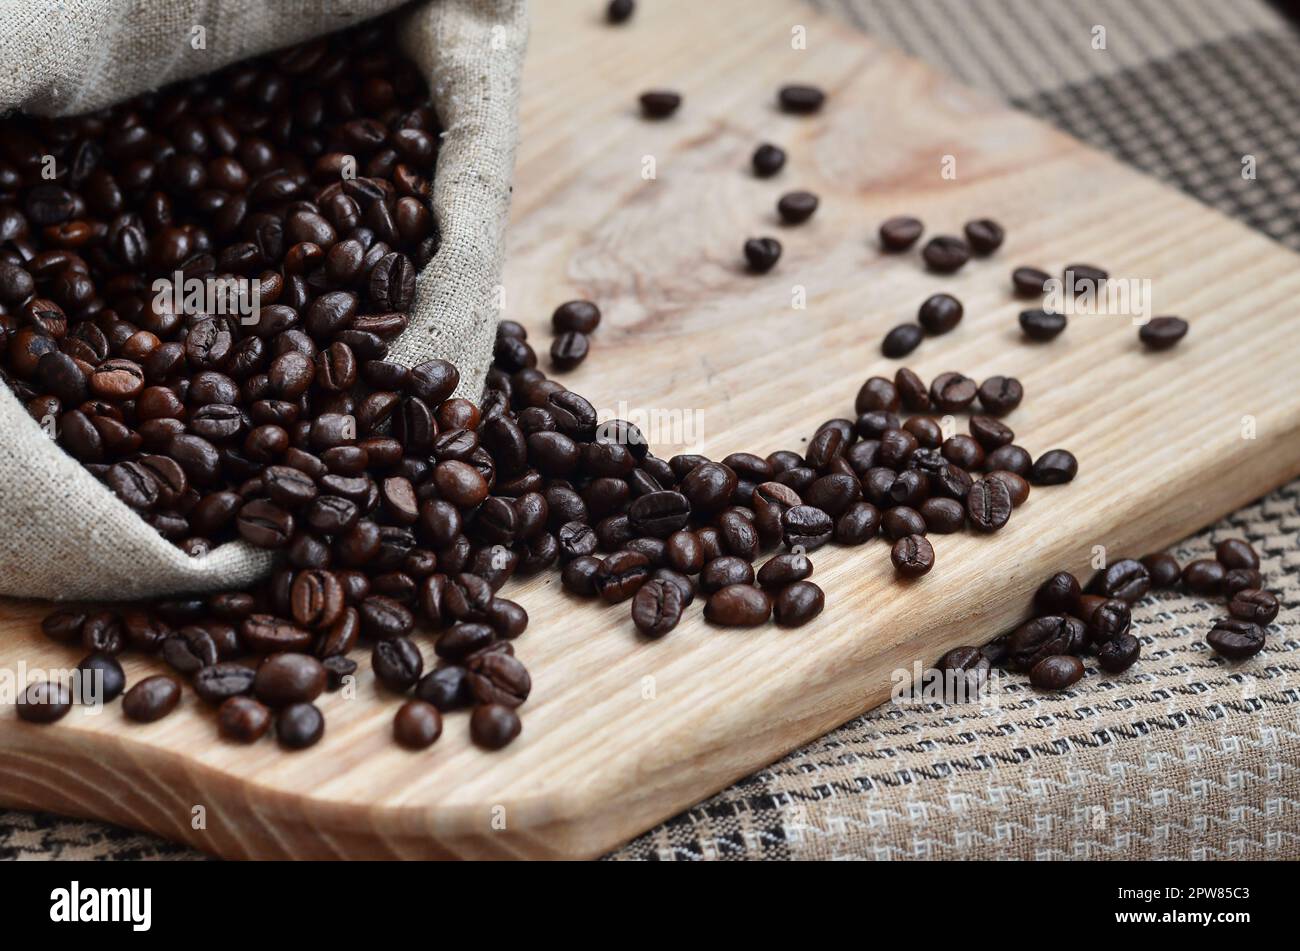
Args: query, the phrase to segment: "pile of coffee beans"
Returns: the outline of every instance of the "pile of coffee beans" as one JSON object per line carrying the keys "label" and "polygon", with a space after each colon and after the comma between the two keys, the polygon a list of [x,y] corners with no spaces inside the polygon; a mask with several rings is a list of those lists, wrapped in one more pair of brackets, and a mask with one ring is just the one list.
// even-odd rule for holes
{"label": "pile of coffee beans", "polygon": [[1060,571],[1044,581],[1033,598],[1033,617],[1019,627],[980,648],[958,647],[938,661],[938,670],[978,676],[996,665],[1027,674],[1035,688],[1062,691],[1077,682],[1086,673],[1082,658],[1091,656],[1102,670],[1117,675],[1132,666],[1141,655],[1141,643],[1131,630],[1131,606],[1153,589],[1170,589],[1179,584],[1192,594],[1227,598],[1229,616],[1216,621],[1206,638],[1210,648],[1230,661],[1240,661],[1259,653],[1265,645],[1265,628],[1278,616],[1279,600],[1265,589],[1258,554],[1244,539],[1228,539],[1217,544],[1215,558],[1192,561],[1182,568],[1171,554],[1159,553],[1140,559],[1121,559],[1098,571],[1084,587],[1072,573]]}
{"label": "pile of coffee beans", "polygon": [[[966,222],[963,229],[963,237],[951,235],[939,235],[930,239],[922,249],[922,259],[928,269],[936,273],[949,274],[957,272],[974,256],[987,256],[996,252],[1005,241],[1005,229],[997,222],[987,217]],[[915,217],[903,215],[889,218],[879,226],[878,234],[881,250],[892,254],[907,251],[915,245],[924,232],[924,223]]]}

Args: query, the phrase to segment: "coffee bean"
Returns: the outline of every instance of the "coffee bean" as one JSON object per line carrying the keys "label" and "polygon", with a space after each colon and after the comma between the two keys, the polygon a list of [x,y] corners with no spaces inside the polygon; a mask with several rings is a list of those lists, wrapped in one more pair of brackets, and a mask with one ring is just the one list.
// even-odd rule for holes
{"label": "coffee bean", "polygon": [[552,343],[550,351],[551,360],[556,369],[562,372],[567,372],[573,370],[585,360],[589,351],[589,342],[586,335],[575,331],[570,331],[557,336]]}
{"label": "coffee bean", "polygon": [[860,545],[875,537],[880,527],[881,518],[879,509],[870,502],[859,501],[852,504],[843,512],[835,522],[833,533],[834,541],[844,545]]}
{"label": "coffee bean", "polygon": [[973,380],[961,374],[953,372],[939,374],[931,383],[930,400],[936,408],[946,413],[953,413],[965,411],[974,400],[977,393],[977,387]]}
{"label": "coffee bean", "polygon": [[415,750],[428,748],[440,737],[442,730],[442,717],[437,707],[423,700],[409,700],[400,707],[395,715],[393,727],[394,738],[402,746]]}
{"label": "coffee bean", "polygon": [[782,244],[773,237],[759,237],[746,240],[743,246],[743,254],[750,270],[758,274],[767,273],[775,266],[782,254]]}
{"label": "coffee bean", "polygon": [[685,527],[691,513],[691,504],[686,496],[676,491],[664,490],[643,495],[634,500],[628,510],[628,516],[632,530],[638,534],[664,538]]}
{"label": "coffee bean", "polygon": [[198,696],[208,703],[219,704],[231,697],[245,695],[252,691],[256,675],[256,670],[239,663],[223,662],[204,667],[196,672],[191,682]]}
{"label": "coffee bean", "polygon": [[1161,553],[1147,556],[1140,560],[1147,569],[1153,588],[1161,589],[1173,587],[1178,581],[1181,575],[1181,568],[1175,558],[1167,554]]}
{"label": "coffee bean", "polygon": [[27,722],[42,724],[53,723],[65,716],[71,708],[71,697],[66,685],[48,681],[36,681],[27,686],[17,706],[17,716]]}
{"label": "coffee bean", "polygon": [[651,579],[639,589],[633,599],[631,613],[633,623],[644,636],[656,639],[663,636],[678,625],[684,609],[684,597],[679,587],[668,582]]}
{"label": "coffee bean", "polygon": [[1034,267],[1024,266],[1015,269],[1012,274],[1013,289],[1018,297],[1040,297],[1045,293],[1047,282],[1051,280],[1051,276],[1046,272]]}
{"label": "coffee bean", "polygon": [[256,547],[272,549],[285,547],[292,537],[295,525],[293,516],[269,500],[255,499],[242,505],[236,520],[236,526],[243,539]]}
{"label": "coffee bean", "polygon": [[84,612],[66,609],[52,612],[42,620],[42,631],[50,639],[60,643],[76,643],[81,641],[83,626],[87,616]]}
{"label": "coffee bean", "polygon": [[1226,573],[1222,563],[1211,559],[1199,559],[1185,565],[1182,572],[1182,582],[1192,593],[1209,596],[1219,595]]}
{"label": "coffee bean", "polygon": [[1034,607],[1042,615],[1062,615],[1075,613],[1076,604],[1082,592],[1080,584],[1073,574],[1066,572],[1058,572],[1045,581],[1037,590],[1034,596]]}
{"label": "coffee bean", "polygon": [[711,560],[705,564],[700,574],[699,582],[701,590],[710,594],[732,584],[752,584],[754,580],[754,573],[750,562],[740,557],[726,555]]}
{"label": "coffee bean", "polygon": [[154,675],[139,681],[124,694],[122,702],[123,713],[128,719],[142,723],[154,722],[172,712],[180,702],[181,694],[180,686],[173,678],[163,675]]}
{"label": "coffee bean", "polygon": [[218,659],[218,651],[215,641],[204,627],[189,625],[181,628],[173,635],[165,640],[162,647],[163,659],[178,672],[189,674],[216,663]]}
{"label": "coffee bean", "polygon": [[642,113],[646,118],[655,119],[667,118],[676,112],[680,106],[682,101],[681,95],[675,92],[663,90],[656,90],[643,93],[639,98]]}
{"label": "coffee bean", "polygon": [[778,93],[778,101],[782,111],[794,114],[809,114],[817,112],[822,108],[826,97],[825,93],[817,87],[808,85],[790,84],[781,87]]}
{"label": "coffee bean", "polygon": [[1040,661],[1046,657],[1059,654],[1076,654],[1082,651],[1087,642],[1087,631],[1084,620],[1066,615],[1045,615],[1033,619],[1023,624],[1012,633],[1008,643],[1008,658],[1013,669],[1028,672]]}
{"label": "coffee bean", "polygon": [[423,661],[418,648],[409,638],[400,636],[377,642],[373,650],[371,660],[373,669],[378,680],[390,689],[401,692],[411,688],[420,678],[423,672]]}
{"label": "coffee bean", "polygon": [[1219,654],[1229,660],[1242,660],[1258,654],[1264,647],[1266,638],[1264,630],[1255,623],[1234,618],[1217,620],[1207,636],[1207,643]]}
{"label": "coffee bean", "polygon": [[121,665],[113,655],[102,653],[91,653],[81,660],[78,665],[79,676],[77,701],[83,704],[104,703],[110,702],[122,694],[126,685],[126,677]]}
{"label": "coffee bean", "polygon": [[266,706],[249,697],[243,696],[230,696],[221,702],[217,716],[219,732],[221,736],[239,743],[250,744],[255,742],[267,733],[272,723],[271,713]]}
{"label": "coffee bean", "polygon": [[995,376],[987,379],[981,384],[977,392],[981,404],[988,413],[997,416],[1004,415],[1018,407],[1023,397],[1023,390],[1019,381],[1011,377]]}
{"label": "coffee bean", "polygon": [[1151,582],[1148,570],[1142,563],[1133,559],[1122,559],[1111,564],[1100,574],[1096,588],[1097,592],[1109,598],[1117,598],[1131,603],[1141,598],[1150,590]]}
{"label": "coffee bean", "polygon": [[899,505],[884,512],[881,523],[885,535],[893,542],[911,536],[924,536],[927,527],[924,519],[918,511],[907,506]]}
{"label": "coffee bean", "polygon": [[971,247],[961,238],[943,235],[932,238],[923,248],[922,256],[927,266],[936,273],[949,274],[958,271],[971,257]]}
{"label": "coffee bean", "polygon": [[471,737],[474,743],[487,750],[495,750],[503,748],[515,740],[520,734],[522,726],[518,715],[509,707],[493,703],[476,705],[471,715],[470,726]]}
{"label": "coffee bean", "polygon": [[988,455],[986,459],[986,468],[992,471],[1007,471],[1026,479],[1031,476],[1033,466],[1032,459],[1027,451],[1015,445],[1001,447]]}
{"label": "coffee bean", "polygon": [[888,332],[882,342],[882,353],[886,358],[896,359],[906,356],[915,350],[923,338],[924,334],[920,324],[904,323],[895,327]]}
{"label": "coffee bean", "polygon": [[713,593],[705,604],[704,617],[710,622],[725,627],[751,627],[764,623],[771,616],[772,604],[770,598],[759,588],[751,584],[731,584]]}
{"label": "coffee bean", "polygon": [[1227,569],[1234,569],[1241,568],[1258,570],[1260,566],[1259,556],[1251,545],[1243,539],[1227,539],[1217,544],[1215,554],[1217,560]]}
{"label": "coffee bean", "polygon": [[1023,310],[1019,316],[1019,322],[1025,336],[1032,340],[1043,342],[1052,340],[1060,334],[1066,328],[1067,320],[1066,315],[1041,309]]}
{"label": "coffee bean", "polygon": [[468,684],[471,692],[479,704],[492,704],[516,708],[526,700],[531,690],[531,680],[524,666],[513,656],[500,652],[481,652],[472,656],[466,664]]}
{"label": "coffee bean", "polygon": [[921,505],[919,512],[928,531],[939,534],[950,534],[961,530],[966,520],[966,512],[963,506],[954,499],[936,497],[925,500]]}
{"label": "coffee bean", "polygon": [[879,228],[879,238],[883,250],[891,252],[905,251],[914,245],[924,231],[922,221],[913,217],[903,216],[888,218]]}
{"label": "coffee bean", "polygon": [[323,691],[326,683],[326,671],[319,661],[310,655],[297,653],[279,653],[265,658],[257,669],[252,689],[258,700],[272,707],[280,707],[290,704],[311,702]]}
{"label": "coffee bean", "polygon": [[1047,690],[1063,690],[1082,679],[1084,672],[1083,663],[1076,657],[1065,655],[1054,655],[1042,658],[1029,672],[1030,683],[1037,688]]}
{"label": "coffee bean", "polygon": [[1172,348],[1185,336],[1188,330],[1188,322],[1178,317],[1164,316],[1152,318],[1139,328],[1139,338],[1144,345],[1151,350],[1160,351]]}
{"label": "coffee bean", "polygon": [[606,20],[612,24],[620,24],[629,20],[635,11],[635,0],[609,0],[606,9]]}
{"label": "coffee bean", "polygon": [[906,578],[915,578],[927,574],[934,566],[935,557],[933,548],[927,539],[920,535],[912,535],[896,540],[891,551],[891,559],[898,574]]}
{"label": "coffee bean", "polygon": [[1075,294],[1090,293],[1094,295],[1100,291],[1102,286],[1108,277],[1107,272],[1094,266],[1083,264],[1071,264],[1066,267],[1063,274],[1065,287]]}
{"label": "coffee bean", "polygon": [[282,747],[289,750],[299,750],[312,746],[323,737],[325,725],[324,717],[314,704],[307,702],[291,703],[278,712],[275,723],[277,740]]}
{"label": "coffee bean", "polygon": [[1278,599],[1270,592],[1258,589],[1245,589],[1235,592],[1228,606],[1229,612],[1233,618],[1261,625],[1271,624],[1276,618],[1280,607]]}
{"label": "coffee bean", "polygon": [[757,571],[757,580],[761,587],[769,591],[782,589],[796,582],[803,581],[812,575],[813,565],[806,555],[799,553],[789,553],[774,556]]}
{"label": "coffee bean", "polygon": [[963,317],[963,306],[958,299],[948,294],[941,293],[932,295],[923,302],[918,313],[918,321],[925,331],[932,335],[942,335],[954,329]]}
{"label": "coffee bean", "polygon": [[1003,243],[1005,236],[1005,232],[1001,225],[991,219],[986,218],[969,221],[964,226],[964,232],[966,239],[974,253],[983,256],[994,253]]}
{"label": "coffee bean", "polygon": [[795,191],[784,195],[778,200],[777,209],[780,218],[787,224],[794,225],[803,223],[810,219],[818,207],[819,199],[815,194],[805,191]]}
{"label": "coffee bean", "polygon": [[756,177],[763,178],[769,178],[779,173],[786,163],[787,156],[784,150],[772,144],[764,143],[757,147],[751,159],[751,166]]}
{"label": "coffee bean", "polygon": [[608,603],[616,603],[627,600],[650,578],[650,564],[645,555],[630,551],[621,551],[613,554],[604,560],[594,578],[594,585],[598,594]]}
{"label": "coffee bean", "polygon": [[1127,602],[1116,598],[1111,598],[1099,605],[1092,613],[1087,625],[1089,637],[1094,645],[1103,644],[1128,632],[1131,622],[1131,611]]}
{"label": "coffee bean", "polygon": [[975,483],[971,488],[966,500],[966,511],[973,528],[982,532],[993,532],[1004,526],[1009,519],[1012,508],[1011,497],[1005,485],[998,481],[986,479]]}
{"label": "coffee bean", "polygon": [[819,586],[810,581],[801,580],[791,583],[780,590],[773,603],[774,618],[779,625],[789,627],[802,626],[821,613],[824,607],[824,594]]}
{"label": "coffee bean", "polygon": [[792,549],[799,547],[806,551],[812,551],[827,543],[831,538],[834,528],[834,524],[830,516],[822,510],[813,506],[800,504],[787,509],[782,516],[782,538],[787,547]]}
{"label": "coffee bean", "polygon": [[1137,638],[1128,633],[1122,633],[1108,640],[1099,647],[1097,653],[1098,665],[1110,673],[1121,673],[1133,665],[1140,655],[1141,645]]}
{"label": "coffee bean", "polygon": [[1013,508],[1018,507],[1026,501],[1030,493],[1029,483],[1022,477],[1014,473],[1003,470],[996,470],[988,473],[986,481],[1001,483],[1007,489]]}
{"label": "coffee bean", "polygon": [[[1028,475],[1032,485],[1056,485],[1071,482],[1077,473],[1078,467],[1077,460],[1069,451],[1056,449],[1044,453],[1035,461]],[[1005,465],[998,468],[1011,468]]]}

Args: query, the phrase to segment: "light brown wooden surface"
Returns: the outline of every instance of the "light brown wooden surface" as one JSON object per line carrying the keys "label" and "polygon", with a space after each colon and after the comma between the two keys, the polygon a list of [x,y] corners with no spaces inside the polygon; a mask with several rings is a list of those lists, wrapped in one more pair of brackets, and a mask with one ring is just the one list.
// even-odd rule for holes
{"label": "light brown wooden surface", "polygon": [[[604,27],[591,0],[547,1],[534,8],[505,313],[527,324],[540,353],[549,345],[548,313],[562,299],[594,298],[606,313],[587,364],[563,380],[598,405],[698,412],[704,453],[798,448],[824,418],[849,415],[861,380],[897,367],[879,356],[879,337],[937,289],[959,295],[968,315],[955,333],[927,343],[907,362],[928,379],[943,370],[1019,376],[1028,395],[1008,421],[1028,449],[1072,448],[1082,469],[1072,486],[1038,489],[999,535],[936,537],[937,570],[915,584],[894,582],[885,542],[813,553],[828,610],[805,629],[714,630],[698,611],[661,643],[639,642],[623,606],[604,608],[566,598],[554,573],[506,589],[533,617],[516,648],[535,678],[521,739],[501,755],[471,748],[464,714],[448,717],[445,735],[430,752],[405,753],[389,739],[396,699],[378,692],[363,661],[357,699],[326,696],[327,736],[314,750],[286,755],[268,740],[249,750],[216,741],[213,714],[187,693],[182,711],[152,726],[123,725],[118,707],[41,729],[0,711],[0,801],[148,828],[224,856],[594,856],[888,697],[891,672],[1007,629],[1024,614],[1030,590],[1051,570],[1084,568],[1095,544],[1117,555],[1141,554],[1172,542],[1300,472],[1300,395],[1296,390],[1298,259],[1265,239],[1014,111],[988,101],[794,3],[657,0],[623,30]],[[1157,312],[1184,314],[1193,331],[1173,353],[1145,354],[1125,317],[1080,318],[1052,345],[1021,345],[1007,275],[1022,262],[1056,270],[1069,261],[1099,263],[1115,275],[1152,280]],[[919,215],[933,233],[955,233],[969,217],[996,216],[1010,231],[1004,250],[950,278],[924,274],[917,256],[883,257],[873,243],[878,222],[901,211]],[[38,637],[41,604],[6,605],[0,667],[70,665],[77,658]],[[773,108],[776,87],[794,79],[822,84],[831,100],[818,118],[785,117]],[[772,275],[752,277],[739,266],[742,239],[769,232],[783,239],[786,255]],[[776,197],[795,186],[818,191],[824,203],[809,225],[788,230],[773,222]],[[636,94],[654,85],[680,89],[687,101],[673,120],[650,124],[636,117]],[[747,173],[749,153],[763,139],[786,145],[792,160],[779,179],[759,182]],[[808,51],[790,49],[791,26],[808,27]],[[942,156],[956,157],[956,180],[940,177]],[[807,309],[791,309],[793,286],[806,287]],[[655,157],[657,179],[642,179],[643,157]],[[1258,439],[1241,438],[1245,416],[1254,417]],[[193,828],[193,807],[204,806],[206,828]],[[151,669],[132,658],[129,677]]]}

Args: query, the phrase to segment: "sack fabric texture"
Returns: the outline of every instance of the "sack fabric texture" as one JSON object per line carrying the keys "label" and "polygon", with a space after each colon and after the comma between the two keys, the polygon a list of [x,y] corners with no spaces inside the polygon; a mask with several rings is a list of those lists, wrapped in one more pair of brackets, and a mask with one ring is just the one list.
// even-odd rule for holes
{"label": "sack fabric texture", "polygon": [[[1019,677],[1005,681],[998,707],[887,704],[848,723],[644,834],[609,856],[615,860],[894,859],[1250,859],[1300,856],[1300,483],[1298,479],[1171,548],[1181,561],[1208,556],[1223,537],[1245,537],[1261,552],[1263,574],[1283,605],[1263,653],[1238,666],[1222,662],[1204,644],[1205,633],[1223,611],[1222,602],[1175,591],[1155,592],[1133,609],[1144,657],[1121,677],[1089,676],[1062,695],[1037,694]],[[818,0],[817,6],[842,20],[817,29],[858,27],[1147,171],[1300,251],[1300,34],[1264,0],[1057,0]],[[0,814],[0,858],[203,858],[185,846],[102,823],[11,810]],[[1270,172],[1246,186],[1236,172],[1242,152],[1252,152]],[[1095,24],[1108,26],[1110,54],[1083,53]]]}
{"label": "sack fabric texture", "polygon": [[[425,0],[400,13],[402,46],[425,75],[443,131],[431,200],[441,236],[439,251],[418,276],[410,326],[391,347],[390,358],[411,366],[436,357],[452,361],[462,373],[457,395],[478,401],[491,360],[499,309],[496,304],[516,145],[518,91],[528,28],[524,0]],[[211,72],[232,62],[342,29],[401,6],[399,0],[110,0],[8,0],[0,6],[0,115],[16,109],[39,115],[71,115],[95,110],[163,84]],[[272,555],[241,542],[227,543],[200,557],[190,557],[165,540],[51,440],[6,387],[0,386],[0,581],[0,594],[61,599],[123,599],[218,590],[247,584],[269,571]]]}

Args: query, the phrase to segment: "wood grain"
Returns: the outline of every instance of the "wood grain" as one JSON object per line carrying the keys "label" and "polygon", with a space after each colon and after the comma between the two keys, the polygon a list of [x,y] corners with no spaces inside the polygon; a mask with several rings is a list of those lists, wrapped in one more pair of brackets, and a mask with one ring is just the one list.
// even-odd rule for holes
{"label": "wood grain", "polygon": [[[1293,379],[1300,329],[1291,318],[1300,287],[1296,257],[1260,236],[1023,115],[981,97],[794,4],[658,0],[622,30],[603,27],[588,0],[549,1],[535,10],[506,288],[506,315],[524,322],[544,352],[551,308],[571,296],[597,299],[606,313],[589,361],[564,381],[599,406],[682,411],[701,424],[700,452],[798,450],[822,419],[849,414],[862,379],[897,367],[879,356],[879,337],[940,288],[964,300],[967,317],[951,336],[926,342],[909,363],[927,379],[944,370],[1019,376],[1028,396],[1008,421],[1031,452],[1066,446],[1081,460],[1074,484],[1037,490],[999,535],[937,537],[937,570],[914,584],[894,581],[885,543],[815,552],[816,576],[829,602],[818,623],[796,631],[710,629],[696,611],[662,643],[640,643],[623,608],[574,603],[551,575],[507,588],[533,617],[516,648],[535,676],[521,740],[497,756],[472,749],[460,714],[431,752],[401,751],[389,738],[396,698],[379,693],[363,663],[356,698],[325,697],[328,734],[317,748],[289,756],[267,741],[247,750],[216,741],[212,714],[188,694],[179,713],[150,726],[124,726],[117,708],[39,729],[0,712],[0,799],[6,804],[107,818],[235,857],[592,857],[889,697],[891,672],[1007,629],[1024,614],[1030,590],[1051,570],[1084,568],[1096,544],[1119,556],[1160,548],[1300,473],[1300,400]],[[1057,270],[1069,261],[1099,263],[1115,275],[1152,281],[1156,312],[1187,316],[1193,331],[1173,353],[1144,353],[1126,317],[1078,317],[1054,344],[1022,346],[1007,275],[1019,263]],[[950,278],[924,274],[915,255],[881,256],[872,240],[879,221],[901,211],[919,215],[934,233],[956,233],[967,218],[993,215],[1010,231],[1003,250]],[[4,612],[0,667],[70,665],[76,658],[37,635],[41,604],[8,602]],[[773,108],[776,87],[794,79],[822,84],[831,100],[818,118],[790,118]],[[774,221],[775,198],[795,186],[819,192],[823,205],[809,225],[787,230]],[[755,278],[739,266],[743,238],[777,233],[787,249],[775,272]],[[686,95],[678,116],[656,124],[637,118],[636,93],[658,85]],[[778,180],[760,181],[747,174],[748,156],[759,140],[783,143],[792,159]],[[808,28],[808,50],[791,50],[792,26]],[[956,179],[940,176],[944,155],[956,158]],[[806,289],[806,309],[791,308],[795,286]],[[1245,418],[1253,417],[1257,438],[1241,438]],[[646,155],[655,161],[655,179],[641,177]],[[152,668],[132,658],[132,678]],[[653,448],[670,455],[669,432]]]}

